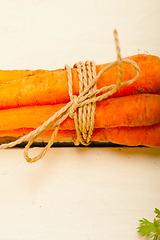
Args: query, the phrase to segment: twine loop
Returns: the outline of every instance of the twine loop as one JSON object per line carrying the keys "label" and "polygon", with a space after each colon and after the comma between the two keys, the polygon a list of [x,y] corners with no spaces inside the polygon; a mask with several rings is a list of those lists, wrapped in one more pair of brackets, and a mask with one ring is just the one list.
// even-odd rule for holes
{"label": "twine loop", "polygon": [[[114,32],[115,41],[117,56],[117,61],[113,62],[109,64],[105,67],[96,75],[96,65],[94,61],[86,61],[86,63],[80,62],[75,64],[74,66],[77,70],[79,78],[79,96],[73,95],[72,80],[72,73],[71,69],[67,64],[64,69],[67,71],[68,81],[68,89],[70,100],[63,108],[58,111],[39,127],[31,132],[27,135],[16,140],[12,142],[0,145],[0,149],[16,146],[16,145],[26,141],[28,142],[24,150],[24,156],[26,160],[30,163],[36,162],[43,157],[53,144],[55,140],[57,134],[61,123],[68,117],[73,118],[75,123],[75,127],[77,135],[77,139],[73,139],[74,144],[78,146],[81,142],[83,145],[87,145],[90,143],[92,134],[94,130],[94,119],[96,106],[96,102],[107,98],[112,95],[121,87],[130,85],[138,79],[140,70],[138,66],[134,61],[127,59],[121,59],[120,48],[116,29]],[[54,128],[51,138],[48,143],[45,147],[40,154],[32,158],[28,157],[28,151],[33,142],[42,134],[47,131]],[[97,81],[107,70],[111,68],[116,65],[118,65],[118,79],[116,83],[112,85],[103,87],[101,89],[97,89]],[[123,62],[131,64],[135,68],[136,76],[132,79],[122,83],[122,64]]]}

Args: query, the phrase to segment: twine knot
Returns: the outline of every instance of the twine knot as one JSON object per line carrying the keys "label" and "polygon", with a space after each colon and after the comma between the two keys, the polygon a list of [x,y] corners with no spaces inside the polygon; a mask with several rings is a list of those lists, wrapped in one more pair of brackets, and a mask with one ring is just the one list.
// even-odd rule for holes
{"label": "twine knot", "polygon": [[[12,147],[25,141],[29,141],[25,147],[24,152],[24,156],[26,160],[30,163],[36,162],[43,157],[50,148],[54,142],[59,129],[61,123],[68,117],[74,118],[76,132],[77,134],[77,138],[73,140],[75,145],[82,143],[83,145],[87,145],[90,143],[92,134],[94,130],[94,119],[96,106],[96,102],[107,98],[112,95],[121,87],[130,85],[138,79],[140,70],[138,66],[134,61],[127,59],[121,59],[120,48],[116,29],[114,32],[115,42],[117,54],[117,61],[113,62],[109,64],[104,68],[96,75],[96,64],[92,61],[86,61],[86,63],[80,62],[75,64],[73,68],[77,68],[79,79],[79,96],[73,95],[72,82],[72,73],[71,69],[68,65],[64,66],[67,73],[68,79],[68,89],[70,100],[63,108],[58,111],[44,123],[36,129],[31,132],[27,135],[13,142],[0,145],[0,149]],[[32,158],[28,157],[28,151],[30,147],[37,137],[48,130],[52,129],[54,128],[51,138],[46,146],[39,155]],[[118,78],[116,84],[108,86],[102,87],[101,89],[97,89],[97,82],[103,73],[117,64],[118,66]],[[131,64],[135,68],[136,76],[132,79],[122,83],[122,64],[123,62]]]}
{"label": "twine knot", "polygon": [[73,95],[71,100],[72,102],[72,106],[70,108],[69,112],[69,116],[70,118],[74,118],[74,115],[79,105],[78,98],[76,95]]}

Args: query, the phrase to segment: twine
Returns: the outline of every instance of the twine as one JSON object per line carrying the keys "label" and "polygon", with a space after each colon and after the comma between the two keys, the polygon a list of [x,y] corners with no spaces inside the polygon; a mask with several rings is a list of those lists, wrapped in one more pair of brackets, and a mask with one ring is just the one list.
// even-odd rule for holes
{"label": "twine", "polygon": [[[96,66],[94,61],[88,61],[84,64],[83,62],[76,63],[74,66],[77,70],[79,78],[79,96],[73,95],[72,82],[72,76],[71,69],[68,65],[64,66],[67,72],[68,80],[68,89],[70,100],[62,109],[58,111],[44,123],[36,129],[32,131],[27,135],[20,138],[15,141],[8,143],[0,145],[0,149],[3,149],[16,146],[16,145],[26,141],[28,142],[24,149],[24,156],[28,163],[32,163],[37,161],[43,157],[53,144],[55,140],[57,134],[61,123],[68,117],[74,118],[76,132],[77,134],[77,138],[73,139],[75,146],[81,143],[84,145],[89,145],[91,137],[94,130],[94,118],[96,106],[96,102],[107,98],[112,95],[121,87],[130,85],[138,79],[140,70],[138,66],[134,61],[127,59],[121,59],[120,49],[117,32],[115,29],[114,34],[117,56],[117,61],[111,63],[104,68],[96,75]],[[43,133],[53,128],[55,128],[52,134],[51,138],[48,143],[43,149],[40,154],[32,158],[28,157],[28,151],[33,142]],[[97,89],[96,86],[98,80],[102,75],[105,72],[111,68],[116,65],[118,65],[118,78],[117,83],[109,86],[102,87],[101,89]],[[132,79],[128,81],[122,83],[122,63],[129,63],[134,67],[136,72],[136,76]],[[98,94],[103,93],[100,95]]]}

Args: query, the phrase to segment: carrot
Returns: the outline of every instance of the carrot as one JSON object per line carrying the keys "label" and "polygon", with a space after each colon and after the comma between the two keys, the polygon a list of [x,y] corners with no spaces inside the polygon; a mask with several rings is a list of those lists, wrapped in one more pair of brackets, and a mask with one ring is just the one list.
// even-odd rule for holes
{"label": "carrot", "polygon": [[[108,99],[97,103],[95,117],[95,128],[104,128],[122,126],[139,126],[152,125],[160,122],[160,96],[152,94],[139,94],[128,96]],[[54,105],[30,106],[25,107],[6,109],[0,111],[0,130],[4,130],[20,128],[36,128],[42,124],[52,116],[63,107],[66,105],[64,104],[58,104]],[[75,129],[74,120],[68,117],[60,126],[60,129],[65,130],[70,130]]]}
{"label": "carrot", "polygon": [[39,70],[0,70],[0,84],[11,81],[21,79],[23,78],[32,76],[42,74],[50,72],[47,70],[37,69]]}
{"label": "carrot", "polygon": [[[100,128],[95,129],[91,138],[91,141],[99,141],[111,142],[117,144],[129,146],[135,146],[142,145],[155,148],[159,148],[160,146],[160,123],[151,126],[131,127],[124,127],[108,128],[104,128],[100,129]],[[30,128],[20,128],[22,129],[17,129],[0,131],[0,141],[3,142],[8,142],[14,140],[27,134],[34,129]],[[65,141],[66,138],[76,138],[76,134],[75,130],[62,130],[64,131],[59,130],[56,139],[59,140],[61,139]],[[53,130],[50,130],[42,134],[38,140],[44,141],[51,137]]]}
{"label": "carrot", "polygon": [[[106,141],[118,144],[129,146],[136,146],[141,145],[156,148],[160,148],[160,123],[151,126],[147,126],[129,127],[125,127],[105,128],[101,129],[99,128],[95,129],[91,138],[91,141]],[[70,137],[75,139],[76,133],[72,131],[74,130],[70,131],[68,130],[65,134],[64,132],[64,138]],[[63,137],[63,132],[65,131],[61,131],[57,137],[57,139],[62,139]],[[44,133],[43,137],[47,137],[47,133],[49,138],[51,137],[49,130],[48,132]]]}
{"label": "carrot", "polygon": [[[132,127],[123,127],[111,128],[103,130],[104,135],[103,137],[104,141],[106,139],[110,142],[123,145],[130,146],[135,146],[142,145],[155,148],[160,148],[160,137],[159,139],[160,133],[160,123],[150,126]],[[91,140],[94,141],[94,138]]]}
{"label": "carrot", "polygon": [[160,95],[160,90],[159,90],[155,92],[155,94]]}
{"label": "carrot", "polygon": [[[24,78],[12,81],[6,82],[0,85],[0,109],[10,108],[23,106],[36,105],[53,104],[60,103],[64,103],[69,101],[68,87],[68,81],[67,74],[66,70],[61,69],[53,71],[49,71],[41,74],[27,76]],[[156,56],[143,54],[132,56],[127,58],[133,60],[139,65],[140,71],[140,76],[136,82],[129,86],[120,88],[112,97],[122,96],[140,93],[154,93],[160,89],[160,58]],[[115,84],[118,78],[118,73],[117,66],[114,66],[103,74],[98,81],[97,86],[98,89],[104,86]],[[134,67],[127,63],[123,63],[123,78],[122,83],[131,79],[135,76],[135,72]],[[79,91],[78,78],[77,70],[72,68],[73,82],[73,93],[77,95]],[[96,71],[97,73],[109,64],[106,64],[96,66]]]}
{"label": "carrot", "polygon": [[[9,142],[28,134],[32,131],[36,129],[32,128],[19,128],[17,129],[1,130],[0,133],[0,142]],[[60,140],[61,139],[72,138],[76,138],[76,134],[75,130],[59,130],[56,139]],[[50,138],[53,131],[54,130],[49,130],[41,135],[38,139],[41,139],[43,141],[46,139]]]}

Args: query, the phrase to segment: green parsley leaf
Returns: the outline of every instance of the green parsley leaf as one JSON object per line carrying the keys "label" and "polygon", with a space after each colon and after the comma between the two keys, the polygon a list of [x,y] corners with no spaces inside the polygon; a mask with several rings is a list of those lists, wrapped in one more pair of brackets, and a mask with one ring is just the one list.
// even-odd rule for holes
{"label": "green parsley leaf", "polygon": [[154,218],[153,222],[151,222],[144,218],[140,220],[139,219],[140,226],[137,228],[139,233],[140,233],[142,237],[146,237],[150,236],[154,240],[160,240],[160,210],[156,208],[155,207],[155,211],[154,211],[157,215],[156,214],[156,218]]}

